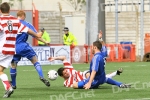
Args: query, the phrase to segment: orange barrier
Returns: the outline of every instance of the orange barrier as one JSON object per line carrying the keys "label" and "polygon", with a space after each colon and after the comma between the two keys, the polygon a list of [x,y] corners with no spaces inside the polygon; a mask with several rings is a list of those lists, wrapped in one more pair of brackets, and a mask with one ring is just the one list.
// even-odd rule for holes
{"label": "orange barrier", "polygon": [[[107,59],[108,62],[118,62],[131,61],[132,62],[136,60],[135,49],[135,45],[129,44],[106,44],[108,56]],[[92,55],[91,49],[92,49],[90,45],[90,62],[93,57],[93,53]],[[131,49],[129,50],[125,49],[125,47],[129,47]]]}
{"label": "orange barrier", "polygon": [[[131,61],[129,62],[133,61],[131,62],[135,61],[136,56],[135,55],[135,45],[131,44],[106,44],[108,57],[107,56],[107,61],[110,62],[122,62],[127,61],[125,62],[129,61],[127,62]],[[71,63],[87,63],[91,61],[93,57],[92,51],[92,47],[87,45],[82,45],[84,46],[70,46],[70,59]],[[63,44],[50,44],[50,46],[63,46]]]}
{"label": "orange barrier", "polygon": [[[136,60],[136,56],[135,53],[136,53],[135,49],[135,45],[129,44],[123,44],[122,46],[121,44],[120,56],[121,54],[120,58],[121,56],[120,61],[124,62],[122,61],[135,61]],[[127,48],[127,45],[130,49],[131,50],[125,49],[124,50],[125,45]]]}
{"label": "orange barrier", "polygon": [[145,35],[144,44],[144,52],[145,54],[149,52],[150,52],[150,33],[146,33]]}

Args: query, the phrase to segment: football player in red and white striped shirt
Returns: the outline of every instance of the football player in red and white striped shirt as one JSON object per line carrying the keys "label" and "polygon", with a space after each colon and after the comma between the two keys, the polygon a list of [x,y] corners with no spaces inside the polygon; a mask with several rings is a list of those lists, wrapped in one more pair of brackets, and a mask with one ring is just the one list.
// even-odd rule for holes
{"label": "football player in red and white striped shirt", "polygon": [[8,79],[7,75],[3,72],[6,67],[7,69],[10,64],[12,60],[13,56],[15,53],[15,47],[16,37],[18,33],[24,32],[28,32],[28,34],[32,35],[38,38],[40,38],[42,34],[41,32],[37,34],[38,33],[35,33],[26,27],[22,24],[21,24],[19,20],[13,16],[9,15],[10,9],[10,7],[8,3],[5,2],[0,5],[1,14],[3,14],[0,17],[0,79],[1,79],[6,91],[6,92],[3,97],[5,98],[10,97],[10,96],[13,92],[13,90],[8,80]]}
{"label": "football player in red and white striped shirt", "polygon": [[[60,56],[58,57],[51,57],[47,60],[51,61],[58,60],[62,60],[64,65],[64,67],[59,68],[57,72],[58,72],[59,76],[62,76],[60,77],[64,78],[64,86],[67,87],[72,87],[73,83],[81,81],[88,78],[90,75],[89,71],[88,70],[83,72],[75,70],[72,65],[68,62],[65,56]],[[112,73],[106,75],[107,78],[111,78],[117,75],[121,75],[119,74],[122,73],[122,69],[120,69]]]}

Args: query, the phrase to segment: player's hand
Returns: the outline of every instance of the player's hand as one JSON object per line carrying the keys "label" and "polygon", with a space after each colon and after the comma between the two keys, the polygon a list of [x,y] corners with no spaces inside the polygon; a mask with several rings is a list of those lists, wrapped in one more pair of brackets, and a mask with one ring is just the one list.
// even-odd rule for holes
{"label": "player's hand", "polygon": [[100,30],[98,37],[101,38],[102,38],[102,31]]}
{"label": "player's hand", "polygon": [[90,89],[91,85],[92,84],[88,83],[84,85],[84,89]]}
{"label": "player's hand", "polygon": [[75,46],[73,42],[72,44],[70,45],[74,47]]}
{"label": "player's hand", "polygon": [[46,41],[45,45],[47,45],[47,46],[51,44],[47,41]]}
{"label": "player's hand", "polygon": [[42,36],[42,32],[38,32],[37,34],[37,38],[41,38]]}
{"label": "player's hand", "polygon": [[48,60],[50,61],[54,61],[55,60],[54,57],[49,57]]}

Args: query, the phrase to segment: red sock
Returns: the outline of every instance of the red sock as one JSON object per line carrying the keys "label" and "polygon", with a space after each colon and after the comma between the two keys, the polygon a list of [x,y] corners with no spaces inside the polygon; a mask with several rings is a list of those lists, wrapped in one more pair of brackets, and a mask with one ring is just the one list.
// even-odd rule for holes
{"label": "red sock", "polygon": [[10,87],[10,85],[9,81],[2,81],[4,85],[5,83],[5,86],[4,86],[7,91]]}
{"label": "red sock", "polygon": [[5,88],[5,90],[8,90],[10,87],[11,86],[8,80],[8,78],[6,74],[2,74],[1,76],[0,74],[0,79],[1,79],[3,84]]}

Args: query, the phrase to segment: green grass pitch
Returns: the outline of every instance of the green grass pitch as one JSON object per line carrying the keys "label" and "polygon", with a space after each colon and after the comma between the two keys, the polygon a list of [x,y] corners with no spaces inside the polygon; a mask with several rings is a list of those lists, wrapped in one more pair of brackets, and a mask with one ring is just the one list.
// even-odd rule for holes
{"label": "green grass pitch", "polygon": [[[106,69],[106,73],[109,73],[114,71],[121,67],[124,69],[123,73],[119,76],[115,76],[113,79],[120,81],[124,83],[133,83],[132,88],[128,89],[122,89],[112,86],[108,84],[104,84],[99,87],[99,89],[89,90],[78,89],[66,88],[63,85],[63,79],[59,77],[58,78],[58,79],[54,81],[50,81],[51,83],[51,87],[46,87],[39,79],[38,75],[35,70],[33,66],[19,66],[17,70],[17,88],[9,99],[10,100],[150,100],[150,63],[148,62],[123,62],[119,63],[107,63]],[[63,65],[51,65],[47,66],[43,66],[43,71],[46,78],[47,78],[47,74],[48,70],[53,69],[57,70],[58,68],[62,66]],[[83,71],[88,69],[89,68],[89,64],[75,64],[73,65],[75,69]],[[4,93],[4,89],[1,83],[0,85],[0,100],[6,100],[2,98],[2,97]],[[5,71],[9,77],[10,78],[9,72],[9,68]]]}

